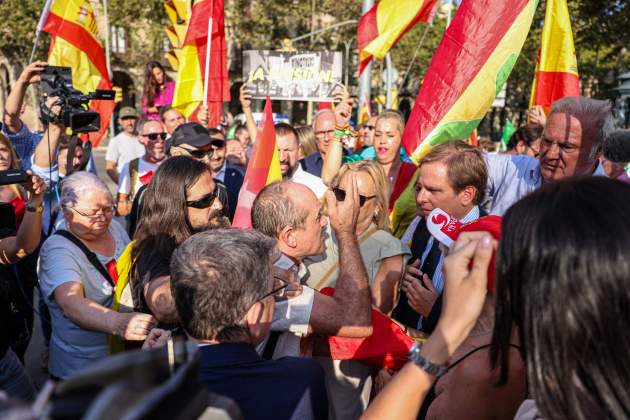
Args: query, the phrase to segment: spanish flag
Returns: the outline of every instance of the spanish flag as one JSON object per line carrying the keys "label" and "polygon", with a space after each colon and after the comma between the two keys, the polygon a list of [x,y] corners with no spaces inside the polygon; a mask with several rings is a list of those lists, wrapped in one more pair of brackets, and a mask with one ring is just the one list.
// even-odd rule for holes
{"label": "spanish flag", "polygon": [[[189,117],[195,113],[203,102],[205,70],[206,66],[206,49],[210,47],[209,81],[207,101],[210,114],[209,125],[213,127],[217,126],[222,116],[222,102],[230,100],[229,84],[226,57],[226,48],[224,24],[224,0],[194,0],[191,16],[184,43],[179,56],[177,79],[172,106],[179,109],[185,116]],[[208,27],[210,18],[212,18],[211,39],[210,45],[208,45]]]}
{"label": "spanish flag", "polygon": [[530,107],[541,105],[547,114],[553,102],[566,96],[580,96],[580,83],[570,17],[566,0],[547,0],[545,20],[542,35],[541,48],[536,68],[536,74],[534,79],[530,101]]}
{"label": "spanish flag", "polygon": [[258,130],[256,138],[239,197],[234,219],[232,226],[243,229],[251,229],[251,211],[254,200],[259,192],[267,185],[274,182],[282,180],[282,176],[280,166],[278,149],[276,143],[276,136],[270,97],[267,97],[263,118],[261,126]]}
{"label": "spanish flag", "polygon": [[[99,39],[99,34],[93,8],[88,0],[47,0],[39,25],[42,30],[51,34],[51,41],[48,60],[48,65],[72,67],[72,85],[84,93],[92,92],[98,89],[112,89],[106,62],[104,47]],[[99,132],[86,134],[94,146],[98,146],[109,125],[111,115],[115,106],[114,101],[92,101],[90,105],[92,110],[99,113],[101,117],[101,128]]]}
{"label": "spanish flag", "polygon": [[435,146],[449,140],[457,139],[466,140],[480,122],[510,74],[528,34],[538,2],[537,0],[489,0],[485,1],[463,0],[453,20],[436,51],[422,83],[412,112],[403,134],[402,144],[412,159],[416,163]]}
{"label": "spanish flag", "polygon": [[357,39],[360,63],[360,74],[373,57],[382,60],[390,49],[395,45],[402,36],[416,24],[420,22],[428,22],[434,9],[438,4],[437,0],[381,0],[366,13],[361,18],[358,24],[358,30]]}

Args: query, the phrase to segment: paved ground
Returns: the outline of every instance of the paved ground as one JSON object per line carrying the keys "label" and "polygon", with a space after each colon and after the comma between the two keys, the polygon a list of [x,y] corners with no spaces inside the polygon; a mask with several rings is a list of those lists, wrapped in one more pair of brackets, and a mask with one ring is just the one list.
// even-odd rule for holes
{"label": "paved ground", "polygon": [[[45,348],[43,336],[39,319],[37,315],[35,317],[35,324],[33,330],[33,335],[25,356],[25,362],[26,368],[38,388],[42,386],[48,378],[42,367],[42,353]],[[99,177],[106,183],[115,197],[116,186],[105,173],[105,148],[94,149],[93,153]],[[39,296],[36,290],[34,298],[34,307],[38,309],[38,302]]]}

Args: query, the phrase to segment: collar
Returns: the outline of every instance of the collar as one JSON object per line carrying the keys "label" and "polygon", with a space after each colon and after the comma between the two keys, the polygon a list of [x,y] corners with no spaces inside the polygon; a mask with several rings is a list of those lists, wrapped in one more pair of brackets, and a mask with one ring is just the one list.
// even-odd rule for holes
{"label": "collar", "polygon": [[199,346],[199,351],[202,357],[202,364],[203,368],[232,365],[255,362],[262,360],[253,345],[246,343],[220,343],[215,344]]}
{"label": "collar", "polygon": [[217,174],[214,178],[224,183],[226,171],[227,165],[227,160],[224,160],[224,162],[221,168],[217,173]]}
{"label": "collar", "polygon": [[476,220],[480,217],[480,211],[478,206],[474,206],[464,217],[460,219],[460,222],[464,223],[468,223],[472,222]]}

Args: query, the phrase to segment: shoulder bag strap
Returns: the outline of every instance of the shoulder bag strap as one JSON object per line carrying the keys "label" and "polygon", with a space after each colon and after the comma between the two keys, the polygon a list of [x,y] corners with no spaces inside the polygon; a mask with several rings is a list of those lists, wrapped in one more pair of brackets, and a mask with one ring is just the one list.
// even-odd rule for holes
{"label": "shoulder bag strap", "polygon": [[115,284],[108,271],[98,259],[95,253],[88,249],[86,245],[70,232],[66,230],[60,229],[55,232],[56,235],[59,235],[67,239],[79,248],[86,256],[89,261],[110,284],[115,288]]}

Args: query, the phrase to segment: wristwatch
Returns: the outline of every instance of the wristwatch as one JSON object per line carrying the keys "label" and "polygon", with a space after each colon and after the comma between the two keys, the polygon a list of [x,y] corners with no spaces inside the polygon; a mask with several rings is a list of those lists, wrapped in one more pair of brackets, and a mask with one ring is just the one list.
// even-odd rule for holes
{"label": "wristwatch", "polygon": [[43,211],[43,204],[38,205],[40,206],[35,206],[29,205],[27,204],[25,208],[26,211],[31,212],[37,213],[41,214]]}
{"label": "wristwatch", "polygon": [[414,343],[409,352],[408,357],[410,361],[430,375],[438,377],[444,374],[447,370],[446,366],[434,364],[423,357],[420,352],[422,346],[417,343]]}

